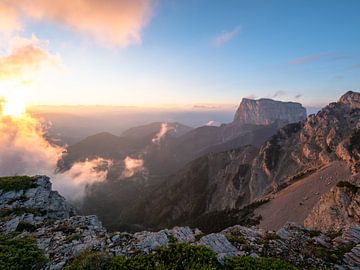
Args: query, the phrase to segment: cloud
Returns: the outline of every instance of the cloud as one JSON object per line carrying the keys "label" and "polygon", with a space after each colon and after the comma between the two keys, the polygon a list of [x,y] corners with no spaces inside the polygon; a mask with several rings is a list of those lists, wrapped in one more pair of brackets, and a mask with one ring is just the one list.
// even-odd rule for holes
{"label": "cloud", "polygon": [[[58,0],[54,1],[44,0],[23,0],[19,1],[6,1],[7,5],[8,9],[16,9],[18,14],[36,21],[46,21],[65,26],[74,31],[84,33],[94,38],[98,41],[107,46],[125,47],[131,44],[137,44],[141,42],[141,33],[143,29],[148,23],[152,15],[154,8],[157,4],[157,0]],[[12,22],[12,17],[7,16],[9,22]],[[7,14],[11,14],[8,10]]]}
{"label": "cloud", "polygon": [[350,69],[360,69],[360,64],[352,64],[354,65],[350,66]]}
{"label": "cloud", "polygon": [[211,120],[204,125],[206,126],[219,126],[222,125],[218,122]]}
{"label": "cloud", "polygon": [[20,19],[19,19],[17,10],[12,6],[11,6],[9,1],[4,0],[0,2],[0,33],[7,35],[11,34],[11,33],[19,31],[22,29],[22,25]]}
{"label": "cloud", "polygon": [[74,164],[70,170],[64,173],[59,174],[55,173],[58,161],[66,150],[62,147],[51,144],[45,138],[46,131],[44,125],[37,120],[26,114],[19,117],[6,116],[1,112],[4,105],[4,99],[0,103],[0,176],[17,175],[35,175],[44,174],[50,176],[55,189],[70,200],[81,199],[84,194],[86,186],[106,179],[108,168],[112,165],[111,161],[101,159],[97,159]]}
{"label": "cloud", "polygon": [[240,26],[236,26],[234,30],[226,32],[227,31],[225,31],[221,33],[213,39],[212,43],[214,47],[219,47],[227,43],[233,38],[241,31],[241,27]]}
{"label": "cloud", "polygon": [[167,123],[162,123],[159,131],[152,140],[153,143],[155,143],[159,144],[160,142],[163,138],[169,131],[174,130],[174,127],[169,126]]}
{"label": "cloud", "polygon": [[36,73],[45,65],[50,65],[54,66],[59,65],[61,61],[59,56],[52,55],[47,52],[44,48],[47,43],[40,41],[34,34],[30,39],[18,37],[14,37],[8,41],[9,45],[9,50],[8,54],[0,56],[0,80],[8,80],[31,81]]}
{"label": "cloud", "polygon": [[306,55],[289,61],[288,64],[291,65],[300,65],[307,64],[315,62],[322,60],[334,61],[339,60],[348,59],[352,57],[350,55],[335,53],[320,53],[318,54]]}
{"label": "cloud", "polygon": [[249,95],[243,98],[250,99],[255,99],[258,97],[256,95],[252,94],[250,95]]}
{"label": "cloud", "polygon": [[128,156],[124,159],[124,162],[125,168],[122,174],[121,178],[128,178],[134,176],[135,174],[144,170],[144,160],[142,159],[134,159]]}
{"label": "cloud", "polygon": [[107,177],[108,169],[112,166],[112,162],[101,158],[99,158],[92,160],[87,160],[84,162],[79,162],[74,164],[71,169],[61,174],[56,174],[52,176],[52,181],[54,189],[60,192],[64,196],[68,199],[73,200],[80,200],[84,197],[85,193],[86,187],[93,184],[105,181]]}
{"label": "cloud", "polygon": [[275,92],[272,96],[274,98],[279,98],[286,95],[286,92],[282,90],[279,90]]}

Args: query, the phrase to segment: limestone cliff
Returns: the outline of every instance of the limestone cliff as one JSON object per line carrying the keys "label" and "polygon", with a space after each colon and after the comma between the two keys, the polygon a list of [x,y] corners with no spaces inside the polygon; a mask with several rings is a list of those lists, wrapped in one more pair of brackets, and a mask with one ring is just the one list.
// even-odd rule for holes
{"label": "limestone cliff", "polygon": [[270,99],[263,99],[255,100],[244,98],[241,103],[235,115],[233,122],[239,124],[245,124],[268,125],[278,121],[286,123],[295,123],[304,120],[306,117],[306,110],[300,103],[290,102],[285,102],[277,101]]}

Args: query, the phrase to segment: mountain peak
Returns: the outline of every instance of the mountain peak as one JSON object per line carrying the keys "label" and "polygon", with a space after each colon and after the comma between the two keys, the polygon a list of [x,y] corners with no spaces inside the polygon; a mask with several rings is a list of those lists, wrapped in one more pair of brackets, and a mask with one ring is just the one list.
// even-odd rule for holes
{"label": "mountain peak", "polygon": [[353,108],[359,109],[360,107],[360,93],[358,92],[348,91],[348,92],[344,94],[344,95],[340,97],[339,101],[340,103],[349,105],[352,109]]}
{"label": "mountain peak", "polygon": [[246,124],[267,125],[271,124],[277,121],[281,121],[289,123],[299,122],[306,118],[306,110],[300,103],[292,102],[286,102],[278,101],[266,98],[255,100],[253,99],[243,98],[241,103],[236,113],[234,118],[234,122],[240,124]]}

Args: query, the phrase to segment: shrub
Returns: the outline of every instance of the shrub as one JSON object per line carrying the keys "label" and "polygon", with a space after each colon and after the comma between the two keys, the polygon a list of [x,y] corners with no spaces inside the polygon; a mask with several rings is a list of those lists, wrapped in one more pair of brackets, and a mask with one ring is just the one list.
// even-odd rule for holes
{"label": "shrub", "polygon": [[36,230],[36,226],[28,222],[22,221],[21,220],[17,226],[16,231],[20,232],[25,231],[32,232]]}
{"label": "shrub", "polygon": [[357,192],[359,189],[360,188],[351,183],[347,181],[341,181],[339,182],[338,182],[336,186],[341,188],[344,187],[350,190],[353,194],[357,193]]}
{"label": "shrub", "polygon": [[34,182],[34,178],[27,176],[9,176],[7,177],[0,177],[0,189],[6,191],[14,191],[25,190],[36,187],[36,183]]}
{"label": "shrub", "polygon": [[80,270],[84,269],[89,270],[151,270],[155,269],[160,270],[189,270],[193,269],[208,270],[218,269],[219,264],[214,253],[204,246],[195,246],[188,244],[171,243],[166,247],[161,247],[149,254],[139,254],[127,259],[121,256],[116,256],[110,259],[106,254],[99,252],[94,252],[88,251],[81,254],[70,262],[70,264],[63,269],[67,270]]}
{"label": "shrub", "polygon": [[62,269],[65,270],[106,270],[108,265],[110,261],[110,259],[108,255],[102,252],[86,251],[84,251],[79,255],[72,260],[70,262],[67,266]]}
{"label": "shrub", "polygon": [[14,234],[0,234],[0,270],[19,270],[38,269],[42,269],[45,264],[46,264],[47,260],[43,253],[37,246],[35,240],[28,237],[22,238],[16,238]]}
{"label": "shrub", "polygon": [[242,257],[236,257],[228,258],[225,260],[224,267],[225,270],[240,270],[244,269],[249,270],[278,270],[297,270],[294,266],[287,262],[283,260],[274,258],[256,258],[244,256]]}

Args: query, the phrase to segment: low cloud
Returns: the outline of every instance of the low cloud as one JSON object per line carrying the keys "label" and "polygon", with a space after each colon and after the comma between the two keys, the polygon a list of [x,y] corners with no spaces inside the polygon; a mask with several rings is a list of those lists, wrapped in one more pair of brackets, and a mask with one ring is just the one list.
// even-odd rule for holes
{"label": "low cloud", "polygon": [[128,156],[124,159],[124,165],[125,167],[123,172],[121,178],[128,178],[134,176],[135,174],[140,172],[144,170],[144,160],[142,159],[135,159]]}
{"label": "low cloud", "polygon": [[53,188],[58,191],[67,198],[71,200],[80,200],[84,197],[85,193],[86,187],[93,184],[105,181],[107,177],[108,170],[112,165],[111,161],[100,158],[92,160],[87,160],[84,162],[79,162],[74,164],[71,169],[63,173],[53,175],[52,178]]}
{"label": "low cloud", "polygon": [[48,53],[45,49],[47,43],[40,41],[34,34],[31,38],[27,39],[28,38],[13,37],[9,42],[9,52],[5,55],[0,56],[0,80],[11,80],[24,81],[28,82],[32,80],[34,76],[42,67],[47,66],[59,66],[61,62],[59,56],[52,55]]}
{"label": "low cloud", "polygon": [[255,99],[258,97],[256,95],[252,94],[250,95],[249,95],[243,98],[250,99]]}
{"label": "low cloud", "polygon": [[279,90],[275,92],[272,96],[274,98],[278,98],[282,97],[286,95],[286,92],[282,90]]}
{"label": "low cloud", "polygon": [[162,123],[159,131],[152,140],[153,143],[159,144],[164,137],[169,131],[174,130],[174,128],[170,126],[166,123]]}
{"label": "low cloud", "polygon": [[241,27],[240,26],[236,26],[234,30],[230,31],[225,31],[221,33],[213,39],[212,43],[214,47],[220,47],[225,44],[229,42],[232,39],[241,31]]}
{"label": "low cloud", "polygon": [[204,125],[207,126],[220,126],[220,123],[212,120],[208,122]]}
{"label": "low cloud", "polygon": [[37,120],[26,114],[19,117],[6,116],[1,112],[4,106],[4,100],[0,104],[0,176],[17,175],[37,175],[44,174],[50,176],[56,190],[60,191],[60,193],[70,200],[81,199],[84,194],[86,186],[106,179],[108,168],[112,165],[111,161],[100,159],[91,160],[74,164],[70,170],[64,173],[55,173],[58,161],[62,156],[66,149],[49,143],[45,138],[46,131],[44,125]]}
{"label": "low cloud", "polygon": [[107,46],[125,47],[131,44],[137,44],[141,42],[141,33],[143,29],[148,23],[152,15],[157,0],[58,0],[54,1],[44,0],[32,0],[10,1],[5,0],[0,8],[6,16],[5,22],[8,29],[19,29],[19,17],[23,17],[38,21],[45,21],[65,26],[71,30],[86,34],[94,38],[98,41]]}

